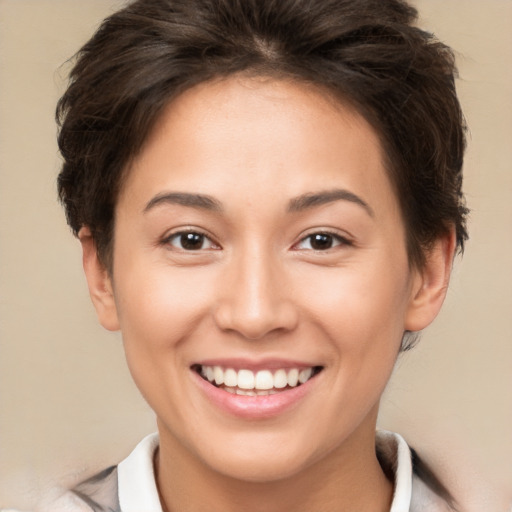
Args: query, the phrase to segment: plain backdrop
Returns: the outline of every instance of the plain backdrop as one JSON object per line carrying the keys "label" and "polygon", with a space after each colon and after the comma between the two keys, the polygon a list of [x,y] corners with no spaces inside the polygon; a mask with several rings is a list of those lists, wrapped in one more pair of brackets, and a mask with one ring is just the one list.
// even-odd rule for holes
{"label": "plain backdrop", "polygon": [[[12,506],[28,511],[42,493],[58,484],[69,484],[123,458],[143,435],[156,429],[153,416],[136,389],[126,369],[120,337],[102,330],[97,324],[82,274],[78,242],[71,236],[56,198],[55,179],[59,168],[54,117],[55,104],[64,87],[69,65],[64,63],[90,36],[102,18],[122,3],[118,0],[0,0],[0,507]],[[440,318],[425,332],[419,347],[399,359],[395,374],[383,398],[380,426],[400,432],[430,462],[463,504],[463,509],[472,512],[502,512],[512,504],[512,30],[512,0],[417,0],[422,25],[456,49],[460,73],[458,88],[470,130],[464,185],[471,213],[470,239],[463,260],[457,260],[448,298]]]}

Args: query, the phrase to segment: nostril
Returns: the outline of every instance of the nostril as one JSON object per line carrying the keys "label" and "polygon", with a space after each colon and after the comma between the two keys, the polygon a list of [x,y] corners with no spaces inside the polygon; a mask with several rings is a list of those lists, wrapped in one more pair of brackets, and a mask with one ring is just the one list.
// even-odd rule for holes
{"label": "nostril", "polygon": [[243,336],[245,339],[254,341],[262,339],[271,333],[288,332],[294,329],[298,322],[298,313],[291,303],[255,304],[249,304],[235,300],[217,305],[214,315],[215,321],[219,328],[225,331],[231,331],[236,332]]}

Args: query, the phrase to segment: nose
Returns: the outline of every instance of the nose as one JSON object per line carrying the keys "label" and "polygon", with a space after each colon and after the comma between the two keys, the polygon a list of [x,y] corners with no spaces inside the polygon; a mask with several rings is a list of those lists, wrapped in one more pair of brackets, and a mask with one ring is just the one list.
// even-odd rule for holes
{"label": "nose", "polygon": [[215,321],[219,328],[226,331],[235,331],[245,338],[251,340],[262,339],[271,333],[292,331],[296,326],[299,317],[297,308],[292,299],[289,286],[278,266],[270,256],[259,253],[246,255],[231,263],[223,276],[220,285],[223,289],[221,293],[215,309]]}

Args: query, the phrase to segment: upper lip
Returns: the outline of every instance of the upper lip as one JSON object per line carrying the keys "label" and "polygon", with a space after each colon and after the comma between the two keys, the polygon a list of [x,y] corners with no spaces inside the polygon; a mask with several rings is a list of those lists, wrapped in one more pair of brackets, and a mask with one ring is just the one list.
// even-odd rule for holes
{"label": "upper lip", "polygon": [[200,366],[218,366],[223,368],[244,369],[253,371],[264,370],[273,370],[298,368],[298,369],[323,366],[315,362],[308,362],[289,359],[273,358],[256,359],[238,358],[214,358],[210,359],[202,360],[192,363],[191,367]]}

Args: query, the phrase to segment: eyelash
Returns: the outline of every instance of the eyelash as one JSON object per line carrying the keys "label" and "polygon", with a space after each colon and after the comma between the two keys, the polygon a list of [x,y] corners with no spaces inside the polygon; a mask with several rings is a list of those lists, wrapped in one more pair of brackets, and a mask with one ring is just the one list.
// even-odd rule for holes
{"label": "eyelash", "polygon": [[[217,250],[221,247],[213,241],[209,236],[199,230],[193,229],[185,229],[171,234],[162,240],[162,245],[167,245],[179,250],[186,252],[197,252],[203,250]],[[350,246],[354,244],[346,237],[340,235],[340,234],[325,230],[310,233],[293,245],[292,249],[296,250],[300,250],[299,245],[309,240],[310,247],[302,249],[318,252],[325,252],[339,246]],[[185,236],[188,236],[193,243],[193,237],[200,237],[201,247],[197,248],[187,248],[183,246]],[[311,241],[314,236],[319,237],[324,237],[329,244],[330,241],[330,246],[325,248],[317,248],[313,247]],[[180,248],[172,243],[176,240],[182,243]],[[202,247],[207,240],[211,246],[206,249]]]}
{"label": "eyelash", "polygon": [[[185,229],[171,234],[167,236],[162,240],[162,244],[165,245],[170,246],[178,250],[181,250],[185,252],[197,252],[203,250],[216,250],[220,248],[209,236],[199,230],[193,229]],[[202,246],[207,240],[212,247],[205,249],[203,247],[197,248],[190,248],[188,249],[183,246],[184,238],[185,236],[200,237]],[[176,247],[172,242],[176,240],[181,241],[182,247]]]}
{"label": "eyelash", "polygon": [[[319,230],[311,233],[302,238],[298,243],[294,244],[293,248],[297,247],[301,244],[309,239],[310,241],[310,248],[305,249],[308,250],[318,252],[326,252],[339,246],[352,246],[353,242],[347,238],[337,233],[326,230]],[[311,239],[316,236],[322,236],[330,239],[333,244],[329,247],[322,249],[315,248],[311,246]]]}

